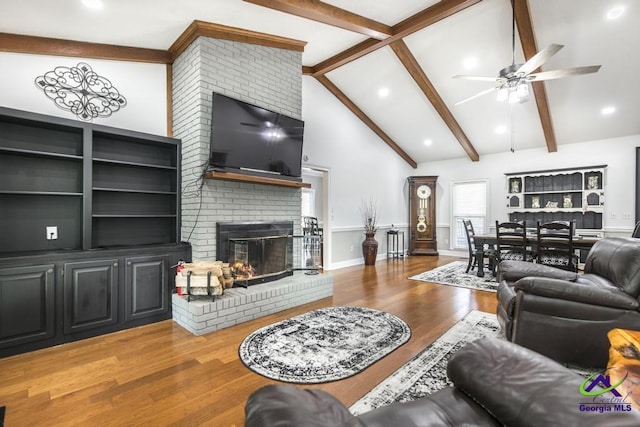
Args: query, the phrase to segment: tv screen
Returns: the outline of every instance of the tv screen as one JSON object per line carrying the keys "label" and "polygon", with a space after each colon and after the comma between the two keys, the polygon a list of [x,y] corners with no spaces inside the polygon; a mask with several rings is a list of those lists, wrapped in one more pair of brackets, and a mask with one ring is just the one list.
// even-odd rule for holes
{"label": "tv screen", "polygon": [[210,144],[210,166],[227,169],[229,168],[271,173],[300,178],[304,125],[303,121],[237,100],[214,92],[213,97],[211,139]]}

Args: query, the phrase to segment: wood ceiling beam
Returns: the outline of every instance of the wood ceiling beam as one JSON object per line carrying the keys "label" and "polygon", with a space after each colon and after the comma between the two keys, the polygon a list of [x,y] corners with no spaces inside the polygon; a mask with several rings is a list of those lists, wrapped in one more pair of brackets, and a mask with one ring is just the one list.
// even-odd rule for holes
{"label": "wood ceiling beam", "polygon": [[376,50],[386,46],[395,41],[399,40],[446,18],[453,15],[458,12],[478,3],[483,0],[443,0],[397,24],[392,27],[392,35],[384,40],[368,39],[326,60],[321,62],[313,67],[313,76],[319,76],[325,74]]}
{"label": "wood ceiling beam", "polygon": [[198,20],[194,20],[170,47],[169,50],[174,61],[194,41],[201,36],[240,42],[303,52],[307,42],[238,28],[226,26]]}
{"label": "wood ceiling beam", "polygon": [[479,155],[447,106],[428,78],[426,74],[403,40],[399,40],[390,44],[391,48],[428,99],[434,107],[436,111],[440,116],[456,138],[464,150],[472,161],[479,161]]}
{"label": "wood ceiling beam", "polygon": [[323,2],[318,0],[243,0],[246,2],[315,21],[347,30],[356,32],[373,38],[382,40],[388,37],[392,34],[392,28],[387,25]]}
{"label": "wood ceiling beam", "polygon": [[[530,12],[528,4],[528,0],[514,1],[515,18],[525,58],[527,60],[534,56],[538,51],[535,40]],[[531,83],[547,147],[549,152],[557,152],[557,143],[550,111],[548,99],[544,82],[534,82]]]}
{"label": "wood ceiling beam", "polygon": [[4,33],[0,33],[0,51],[8,52],[73,57],[152,63],[168,64],[172,62],[171,54],[165,50],[148,49],[87,42],[23,35]]}
{"label": "wood ceiling beam", "polygon": [[413,168],[417,168],[417,163],[371,119],[355,104],[336,86],[324,75],[314,77],[355,115],[363,122],[377,135],[392,149],[401,157]]}

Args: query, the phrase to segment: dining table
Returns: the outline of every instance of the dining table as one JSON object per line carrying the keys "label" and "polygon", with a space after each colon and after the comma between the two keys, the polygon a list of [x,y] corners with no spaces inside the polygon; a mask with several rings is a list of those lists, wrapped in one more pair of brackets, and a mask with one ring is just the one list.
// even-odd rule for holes
{"label": "dining table", "polygon": [[[477,273],[477,277],[484,277],[484,253],[485,247],[494,247],[497,243],[497,234],[477,234],[473,236],[476,249]],[[573,247],[577,250],[590,250],[595,243],[601,239],[601,237],[591,236],[582,236],[578,235],[573,237]],[[537,234],[533,233],[531,234],[527,234],[526,241],[527,246],[535,247],[537,240]]]}

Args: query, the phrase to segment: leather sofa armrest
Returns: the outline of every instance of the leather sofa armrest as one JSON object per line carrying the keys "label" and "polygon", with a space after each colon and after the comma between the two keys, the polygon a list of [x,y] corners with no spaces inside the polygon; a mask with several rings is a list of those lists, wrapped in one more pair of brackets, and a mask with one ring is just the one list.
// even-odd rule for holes
{"label": "leather sofa armrest", "polygon": [[521,291],[527,293],[554,299],[559,299],[600,306],[629,310],[637,310],[640,305],[637,299],[614,286],[606,287],[592,286],[578,282],[573,282],[551,278],[533,277],[526,277],[519,280],[515,283],[515,288],[516,292]]}
{"label": "leather sofa armrest", "polygon": [[580,411],[580,405],[585,400],[578,390],[585,379],[556,362],[538,353],[507,341],[490,338],[484,338],[475,341],[454,354],[448,363],[447,374],[456,387],[467,394],[504,425],[535,426],[575,426],[579,425],[600,426],[633,426],[640,422],[640,412],[615,412],[600,414]]}
{"label": "leather sofa armrest", "polygon": [[330,394],[321,390],[313,389],[301,389],[286,385],[269,385],[259,389],[250,395],[245,406],[245,427],[297,427],[301,426],[316,427],[336,426],[349,427],[363,427],[363,425],[343,404]]}
{"label": "leather sofa armrest", "polygon": [[577,273],[564,270],[545,265],[524,261],[516,261],[504,260],[498,266],[498,282],[505,280],[510,282],[514,282],[522,278],[531,276],[552,278],[570,281],[575,281],[578,277]]}

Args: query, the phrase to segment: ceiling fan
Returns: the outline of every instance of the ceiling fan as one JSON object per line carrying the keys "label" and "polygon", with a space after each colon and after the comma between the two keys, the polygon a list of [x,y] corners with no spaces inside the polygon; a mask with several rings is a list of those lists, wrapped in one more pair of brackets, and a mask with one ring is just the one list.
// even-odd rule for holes
{"label": "ceiling fan", "polygon": [[494,87],[480,92],[456,103],[458,105],[497,90],[497,100],[512,103],[521,103],[527,101],[529,92],[528,83],[534,81],[550,80],[598,72],[601,65],[586,66],[532,73],[561,49],[564,45],[552,44],[536,54],[523,64],[515,64],[515,9],[512,1],[512,64],[500,70],[498,77],[490,77],[466,75],[457,75],[452,78],[480,81],[487,81],[497,83]]}

